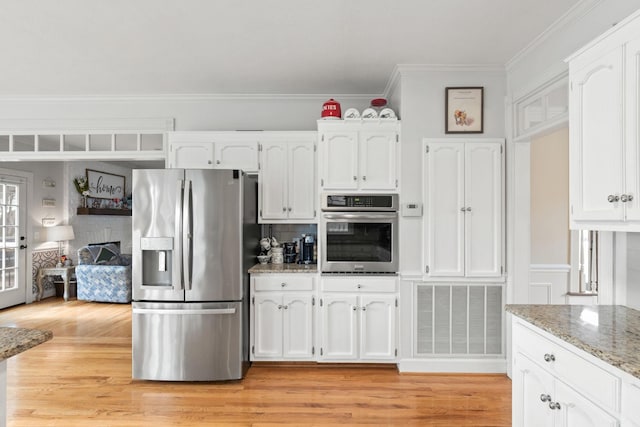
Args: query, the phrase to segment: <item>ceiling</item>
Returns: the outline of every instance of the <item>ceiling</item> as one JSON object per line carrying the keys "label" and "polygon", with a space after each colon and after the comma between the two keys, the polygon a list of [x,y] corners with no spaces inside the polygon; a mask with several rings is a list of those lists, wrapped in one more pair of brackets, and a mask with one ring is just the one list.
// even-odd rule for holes
{"label": "ceiling", "polygon": [[215,94],[254,94],[318,95],[379,94],[383,92],[396,64],[471,64],[502,65],[581,0],[219,0],[0,0],[0,97],[29,95],[40,96]]}

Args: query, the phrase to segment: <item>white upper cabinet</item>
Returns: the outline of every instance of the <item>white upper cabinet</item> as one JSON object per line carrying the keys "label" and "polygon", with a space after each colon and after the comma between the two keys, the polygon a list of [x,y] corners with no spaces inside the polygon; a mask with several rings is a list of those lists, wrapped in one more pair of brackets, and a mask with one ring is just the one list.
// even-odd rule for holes
{"label": "white upper cabinet", "polygon": [[306,223],[315,221],[316,217],[316,146],[316,132],[308,132],[288,133],[284,132],[279,134],[272,134],[260,141],[259,204],[259,222],[266,223],[284,222],[289,223]]}
{"label": "white upper cabinet", "polygon": [[636,13],[569,58],[570,85],[570,178],[571,228],[631,231],[640,231],[640,210],[639,141],[638,123],[640,119],[638,84],[640,77],[640,14]]}
{"label": "white upper cabinet", "polygon": [[398,187],[398,171],[400,123],[396,121],[355,121],[318,121],[321,158],[320,186],[324,190],[347,190],[352,191],[363,190],[368,192],[383,191],[396,191]]}
{"label": "white upper cabinet", "polygon": [[502,275],[503,242],[503,173],[502,140],[424,139],[425,159],[424,163],[425,195],[425,273],[430,277],[467,277],[471,278],[486,277],[498,277]]}
{"label": "white upper cabinet", "polygon": [[211,169],[238,169],[248,172],[258,172],[258,142],[263,133],[259,132],[169,132],[168,137],[168,168]]}

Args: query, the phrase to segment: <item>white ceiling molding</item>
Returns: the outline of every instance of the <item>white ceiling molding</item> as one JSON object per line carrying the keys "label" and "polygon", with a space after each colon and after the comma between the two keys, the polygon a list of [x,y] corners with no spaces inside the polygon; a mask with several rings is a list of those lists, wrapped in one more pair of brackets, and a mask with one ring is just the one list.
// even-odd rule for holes
{"label": "white ceiling molding", "polygon": [[238,93],[234,94],[158,94],[136,95],[110,95],[46,96],[32,96],[28,95],[20,96],[0,96],[0,102],[50,103],[56,103],[67,102],[71,103],[88,102],[118,103],[123,102],[156,102],[160,101],[175,102],[211,101],[250,100],[325,100],[328,98],[335,98],[355,100],[367,100],[380,96],[380,94],[247,94]]}
{"label": "white ceiling molding", "polygon": [[600,3],[603,1],[601,0],[581,0],[572,7],[563,15],[559,18],[521,50],[508,61],[505,65],[506,70],[509,71],[515,66],[532,51],[534,50],[550,37],[570,24],[579,20],[587,14]]}
{"label": "white ceiling molding", "polygon": [[401,74],[407,72],[430,72],[449,71],[451,72],[462,71],[481,72],[492,71],[505,72],[505,67],[501,64],[398,64],[394,70],[397,70]]}

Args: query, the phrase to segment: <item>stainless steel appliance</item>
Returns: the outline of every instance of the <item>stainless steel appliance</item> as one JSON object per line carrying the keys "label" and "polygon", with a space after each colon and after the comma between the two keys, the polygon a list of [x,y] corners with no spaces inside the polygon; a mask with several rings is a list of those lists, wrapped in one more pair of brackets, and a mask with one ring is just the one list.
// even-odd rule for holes
{"label": "stainless steel appliance", "polygon": [[315,247],[315,235],[311,234],[302,234],[300,242],[301,247],[300,252],[300,264],[311,264],[315,263],[314,251]]}
{"label": "stainless steel appliance", "polygon": [[133,356],[132,377],[138,379],[180,381],[207,381],[241,379],[248,366],[249,357],[248,328],[248,269],[253,263],[259,237],[257,222],[257,180],[238,171],[165,169],[167,170],[133,170],[133,320]]}
{"label": "stainless steel appliance", "polygon": [[322,203],[320,251],[321,255],[321,272],[326,273],[397,273],[398,266],[398,194],[323,194]]}

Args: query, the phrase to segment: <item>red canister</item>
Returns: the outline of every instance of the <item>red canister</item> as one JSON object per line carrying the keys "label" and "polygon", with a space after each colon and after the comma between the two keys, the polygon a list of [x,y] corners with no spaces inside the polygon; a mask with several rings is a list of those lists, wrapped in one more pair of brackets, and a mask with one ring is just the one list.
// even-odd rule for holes
{"label": "red canister", "polygon": [[335,99],[331,99],[326,102],[323,105],[321,116],[324,119],[341,119],[341,110],[340,103],[334,100]]}

